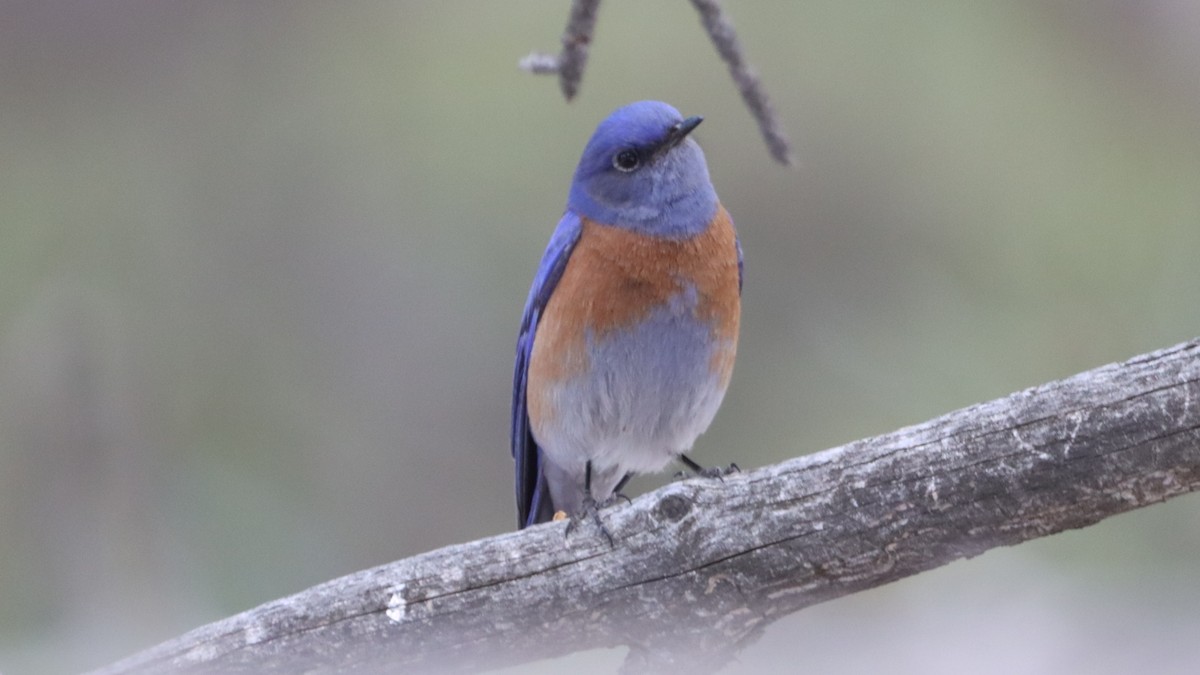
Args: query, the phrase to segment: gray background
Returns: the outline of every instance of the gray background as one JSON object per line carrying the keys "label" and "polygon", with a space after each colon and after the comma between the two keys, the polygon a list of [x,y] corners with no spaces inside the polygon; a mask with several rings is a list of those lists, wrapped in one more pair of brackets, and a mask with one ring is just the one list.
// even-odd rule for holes
{"label": "gray background", "polygon": [[[726,404],[694,456],[753,467],[860,438],[1200,334],[1200,5],[1185,0],[994,2],[728,2],[741,35],[795,142],[798,169],[771,164],[753,123],[687,2],[605,2],[581,97],[566,105],[552,80],[519,73],[514,63],[532,48],[554,49],[566,18],[565,2],[73,2],[9,0],[0,5],[0,672],[58,672],[96,666],[204,623],[347,572],[513,528],[508,416],[513,343],[523,299],[587,135],[610,109],[639,98],[660,98],[708,119],[699,130],[718,190],[739,226],[747,258],[742,350]],[[1200,624],[1200,500],[1189,496],[1076,532],[1002,551],[800,613],[777,624],[728,671],[951,673],[1191,672]],[[607,672],[623,655],[612,649],[540,666],[544,672]]]}

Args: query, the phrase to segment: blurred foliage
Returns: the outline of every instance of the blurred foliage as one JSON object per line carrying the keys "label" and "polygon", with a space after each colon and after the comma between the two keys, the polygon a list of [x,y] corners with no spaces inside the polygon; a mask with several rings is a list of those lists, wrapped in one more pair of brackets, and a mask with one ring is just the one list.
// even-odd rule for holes
{"label": "blurred foliage", "polygon": [[[639,98],[660,98],[708,119],[699,132],[719,191],[740,227],[747,258],[743,341],[733,388],[696,456],[751,467],[853,440],[1200,334],[1200,5],[1172,0],[945,3],[727,3],[797,147],[798,170],[774,166],[687,2],[605,2],[581,96],[565,105],[553,81],[518,72],[515,60],[532,49],[554,49],[566,15],[564,3],[9,1],[0,7],[0,532],[0,672],[61,672],[98,665],[206,622],[347,572],[513,527],[507,433],[513,339],[523,298],[587,134],[610,109]],[[730,672],[767,672],[779,657],[821,671],[1053,673],[1191,672],[1199,602],[1200,502],[1187,497],[1084,530],[1000,551],[782,620]],[[572,672],[604,671],[621,659],[619,649],[570,658]]]}

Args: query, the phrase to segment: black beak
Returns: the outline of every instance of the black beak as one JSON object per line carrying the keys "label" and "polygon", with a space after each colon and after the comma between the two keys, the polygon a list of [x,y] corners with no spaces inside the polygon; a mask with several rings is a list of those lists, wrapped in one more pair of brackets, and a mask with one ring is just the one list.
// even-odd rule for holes
{"label": "black beak", "polygon": [[667,150],[676,146],[703,121],[703,117],[697,116],[693,116],[687,118],[671,127],[662,144],[662,150]]}

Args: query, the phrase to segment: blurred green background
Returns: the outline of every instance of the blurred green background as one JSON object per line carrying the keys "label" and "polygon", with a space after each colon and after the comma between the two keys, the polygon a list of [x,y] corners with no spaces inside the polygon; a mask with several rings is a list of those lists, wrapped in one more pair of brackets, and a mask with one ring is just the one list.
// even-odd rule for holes
{"label": "blurred green background", "polygon": [[[0,5],[0,672],[52,673],[95,667],[199,625],[348,572],[514,527],[507,421],[514,337],[529,280],[563,205],[572,167],[595,123],[621,103],[657,97],[708,119],[699,131],[718,190],[739,225],[747,262],[741,355],[725,407],[695,452],[702,461],[753,467],[850,441],[1200,334],[1200,4],[1183,0],[727,3],[743,39],[795,143],[797,169],[775,166],[690,6],[681,0],[605,2],[581,95],[568,106],[552,80],[518,72],[515,61],[532,49],[554,50],[566,19],[566,2],[75,2],[8,0]],[[779,622],[728,673],[776,672],[781,661],[808,672],[1191,673],[1200,625],[1200,498],[1186,497],[1078,531],[1007,549],[800,613]],[[608,672],[622,656],[612,649],[539,665],[541,672]]]}

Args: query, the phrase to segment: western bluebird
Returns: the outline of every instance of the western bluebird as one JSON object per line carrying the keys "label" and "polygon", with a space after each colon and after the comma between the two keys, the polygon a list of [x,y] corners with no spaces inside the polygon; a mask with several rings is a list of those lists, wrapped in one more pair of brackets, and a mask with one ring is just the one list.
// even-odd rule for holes
{"label": "western bluebird", "polygon": [[591,511],[610,498],[632,474],[659,471],[676,457],[696,472],[701,468],[684,455],[713,419],[730,381],[739,331],[742,252],[731,218],[720,202],[711,183],[702,149],[689,135],[703,119],[683,116],[665,102],[641,101],[618,109],[597,126],[576,168],[565,211],[543,255],[525,305],[517,344],[512,413],[512,450],[515,461],[519,528],[550,520],[557,510],[574,516]]}

